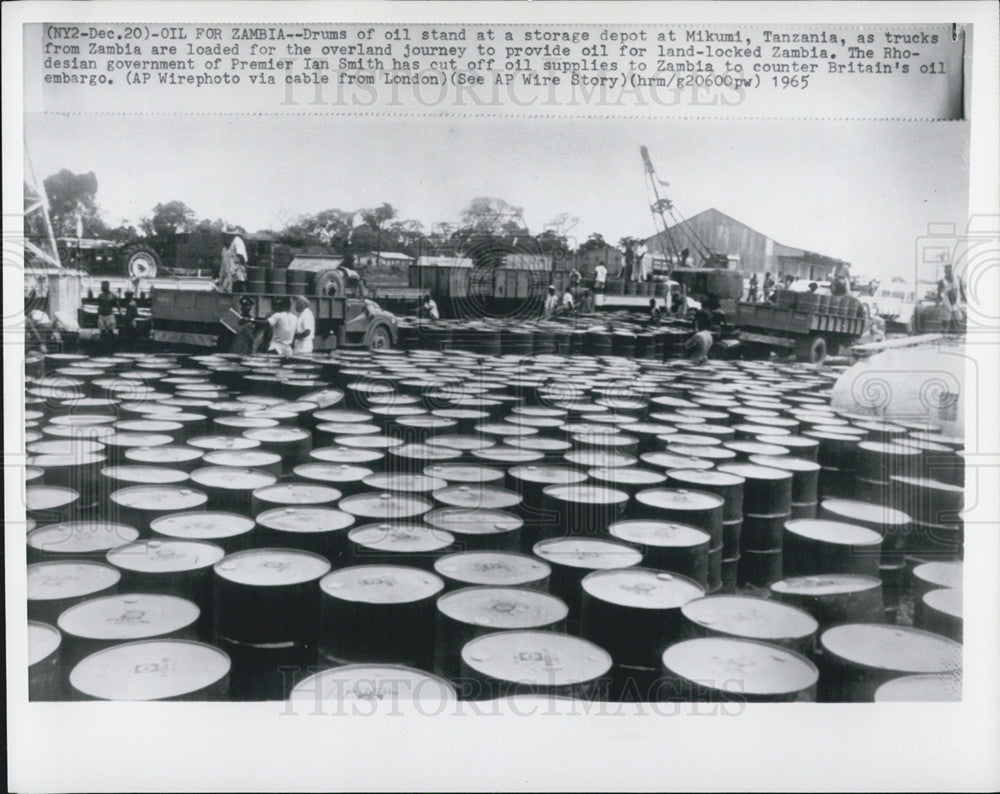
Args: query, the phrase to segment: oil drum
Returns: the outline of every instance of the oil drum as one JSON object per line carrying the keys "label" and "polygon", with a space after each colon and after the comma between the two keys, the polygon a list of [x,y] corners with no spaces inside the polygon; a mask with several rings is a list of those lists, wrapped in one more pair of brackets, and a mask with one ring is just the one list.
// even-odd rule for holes
{"label": "oil drum", "polygon": [[251,497],[251,515],[256,516],[265,511],[280,507],[333,507],[341,497],[341,492],[329,486],[315,483],[289,482],[281,482],[255,489]]}
{"label": "oil drum", "polygon": [[704,588],[709,588],[708,578],[710,537],[706,531],[689,525],[653,519],[630,519],[612,523],[608,529],[611,537],[634,546],[642,553],[644,566],[676,573],[693,580]]}
{"label": "oil drum", "polygon": [[433,492],[433,500],[442,506],[469,509],[502,510],[516,510],[523,499],[520,495],[512,491],[491,486],[465,483],[445,486]]}
{"label": "oil drum", "polygon": [[25,488],[26,517],[40,525],[65,522],[73,518],[77,510],[77,505],[80,495],[76,489],[50,485],[30,485]]}
{"label": "oil drum", "polygon": [[28,566],[26,582],[28,620],[54,625],[63,611],[89,598],[117,593],[121,573],[111,566],[97,562],[84,562],[68,560],[38,563]]}
{"label": "oil drum", "polygon": [[434,510],[425,514],[423,520],[430,525],[449,532],[455,537],[456,549],[467,551],[501,551],[516,552],[522,548],[521,533],[524,521],[514,513],[498,509],[447,507]]}
{"label": "oil drum", "polygon": [[189,510],[204,509],[210,498],[205,492],[183,485],[139,485],[118,489],[111,494],[108,503],[112,517],[138,529],[143,534],[148,533],[151,520],[167,514]]}
{"label": "oil drum", "polygon": [[207,495],[209,509],[248,515],[252,515],[252,492],[258,488],[274,484],[278,480],[274,475],[257,469],[231,467],[227,466],[209,466],[194,470],[190,475],[193,483]]}
{"label": "oil drum", "polygon": [[813,654],[819,624],[810,614],[798,608],[772,600],[743,595],[715,595],[687,602],[681,610],[684,621],[683,637],[690,638],[717,636],[734,637],[759,641],[782,646],[811,658]]}
{"label": "oil drum", "polygon": [[489,700],[517,694],[550,695],[564,695],[589,699],[600,698],[607,686],[607,677],[612,665],[611,657],[606,651],[586,640],[557,632],[541,631],[502,631],[481,636],[466,644],[461,650],[463,693],[466,700]]}
{"label": "oil drum", "polygon": [[423,468],[423,474],[429,477],[443,480],[449,483],[468,483],[484,485],[502,485],[506,476],[504,471],[498,468],[460,463],[433,463]]}
{"label": "oil drum", "polygon": [[638,491],[657,487],[665,484],[667,479],[666,475],[653,470],[630,467],[602,467],[590,469],[587,474],[596,484],[605,486],[628,493],[633,498]]}
{"label": "oil drum", "polygon": [[254,528],[254,520],[246,516],[233,513],[210,511],[184,511],[155,518],[150,523],[150,535],[154,538],[160,538],[207,542],[220,547],[228,554],[245,549],[250,545],[251,532]]}
{"label": "oil drum", "polygon": [[816,519],[793,519],[785,523],[783,570],[787,576],[799,576],[841,574],[853,574],[877,576],[882,544],[882,539],[877,532],[862,526],[842,522]]}
{"label": "oil drum", "polygon": [[719,467],[720,471],[736,475],[744,478],[743,495],[743,513],[757,515],[777,515],[790,513],[792,498],[792,473],[781,470],[748,463],[744,464],[727,464]]}
{"label": "oil drum", "polygon": [[296,427],[282,427],[278,426],[246,430],[242,433],[245,437],[260,441],[262,450],[276,453],[281,456],[285,472],[291,472],[294,467],[309,460],[309,454],[312,448],[312,437],[308,430]]}
{"label": "oil drum", "polygon": [[964,488],[956,485],[920,477],[892,476],[890,480],[890,501],[891,505],[914,519],[927,524],[944,525],[960,523],[964,505]]}
{"label": "oil drum", "polygon": [[962,663],[962,645],[939,635],[913,628],[868,623],[862,624],[850,623],[826,629],[819,638],[822,650],[819,700],[826,702],[873,702],[876,689],[889,680],[911,674],[959,674]]}
{"label": "oil drum", "polygon": [[210,638],[212,629],[212,566],[226,554],[220,546],[208,542],[171,539],[152,539],[117,547],[108,552],[106,559],[122,573],[121,591],[138,593],[158,593],[178,596],[192,600],[200,608],[199,635],[205,639]]}
{"label": "oil drum", "polygon": [[943,588],[928,591],[921,596],[921,602],[920,619],[913,625],[931,632],[942,635],[960,643],[963,639],[963,593],[961,589],[953,588]]}
{"label": "oil drum", "polygon": [[922,620],[923,596],[929,591],[942,588],[955,589],[961,589],[963,584],[963,566],[961,562],[947,561],[935,561],[921,564],[914,567],[911,577],[911,584],[914,602],[914,619],[915,623]]}
{"label": "oil drum", "polygon": [[187,446],[171,445],[146,448],[142,447],[125,450],[124,457],[127,465],[142,465],[167,467],[188,473],[200,466],[200,461],[204,453],[199,449]]}
{"label": "oil drum", "polygon": [[50,524],[33,529],[27,535],[27,558],[29,563],[62,560],[103,561],[107,551],[118,546],[133,542],[140,536],[136,528],[118,523],[100,520],[80,520]]}
{"label": "oil drum", "polygon": [[790,512],[792,518],[815,518],[817,509],[819,475],[821,468],[818,463],[809,460],[788,455],[778,456],[752,455],[749,460],[750,464],[789,472],[792,476],[792,485]]}
{"label": "oil drum", "polygon": [[259,448],[232,450],[227,449],[210,451],[204,454],[201,463],[202,467],[211,466],[224,466],[245,469],[258,469],[276,477],[281,477],[283,465],[281,456],[276,453]]}
{"label": "oil drum", "polygon": [[723,543],[723,534],[724,498],[714,493],[695,490],[667,488],[643,490],[637,493],[635,497],[637,515],[675,523],[691,525],[707,532],[711,539],[710,547],[715,548]]}
{"label": "oil drum", "polygon": [[470,551],[446,555],[434,561],[433,566],[434,572],[442,578],[449,590],[476,585],[502,587],[526,587],[542,590],[549,590],[551,567],[542,560],[521,553],[496,551]]}
{"label": "oil drum", "polygon": [[360,465],[313,462],[297,465],[293,472],[296,477],[302,480],[324,484],[335,488],[344,495],[351,495],[367,490],[364,480],[376,473],[371,469]]}
{"label": "oil drum", "polygon": [[724,499],[723,512],[723,522],[742,520],[744,478],[738,475],[721,471],[681,468],[667,470],[666,475],[673,488],[688,489],[716,494]]}
{"label": "oil drum", "polygon": [[[106,491],[102,486],[100,471],[105,465],[106,457],[101,454],[72,452],[67,454],[46,454],[30,456],[26,459],[26,465],[41,467],[45,472],[46,486],[36,486],[44,488],[60,487],[74,491],[79,495],[74,504],[77,510],[82,511],[92,510],[99,505]],[[51,495],[54,491],[45,491]]]}
{"label": "oil drum", "polygon": [[290,646],[311,647],[316,637],[319,601],[316,583],[332,568],[328,560],[316,554],[300,550],[256,548],[228,555],[214,565],[214,622],[216,637],[251,646],[280,645],[286,642]]}
{"label": "oil drum", "polygon": [[840,623],[872,623],[881,621],[885,615],[881,581],[878,577],[849,574],[826,574],[822,575],[788,578],[770,584],[770,593],[777,600],[800,608],[810,613],[819,623],[821,631]]}
{"label": "oil drum", "polygon": [[67,669],[71,669],[79,662],[90,654],[120,643],[148,639],[194,639],[200,611],[196,604],[189,600],[171,595],[139,593],[127,593],[90,599],[72,607],[61,614],[58,621],[58,627],[63,636],[62,660]]}
{"label": "oil drum", "polygon": [[364,565],[340,569],[329,574],[320,581],[322,603],[319,648],[320,661],[337,665],[353,662],[389,662],[429,669],[434,660],[435,599],[444,588],[444,582],[434,574],[422,569],[393,565]]}
{"label": "oil drum", "polygon": [[881,561],[885,564],[903,565],[905,551],[911,527],[911,518],[906,514],[888,506],[844,499],[824,499],[820,506],[820,516],[825,519],[845,522],[865,527],[878,533],[882,539]]}
{"label": "oil drum", "polygon": [[63,670],[60,651],[62,640],[61,634],[54,626],[29,619],[27,626],[28,632],[28,696],[30,701],[58,701],[64,699]]}
{"label": "oil drum", "polygon": [[891,679],[877,688],[874,694],[874,702],[902,702],[906,703],[923,702],[958,702],[962,700],[962,683],[961,674],[920,674]]}
{"label": "oil drum", "polygon": [[684,456],[662,451],[643,453],[639,456],[643,462],[650,466],[661,469],[670,470],[679,469],[705,471],[713,469],[713,463],[707,460],[688,456]]}
{"label": "oil drum", "polygon": [[260,448],[260,442],[239,436],[223,435],[210,435],[192,438],[188,440],[188,446],[204,451],[221,450],[243,450]]}
{"label": "oil drum", "polygon": [[445,530],[414,522],[383,522],[362,525],[351,529],[348,534],[350,559],[352,565],[400,565],[432,570],[436,560],[454,549],[455,537]]}
{"label": "oil drum", "polygon": [[664,680],[660,684],[660,699],[671,701],[706,702],[811,702],[817,700],[817,684],[821,675],[815,665],[804,656],[786,648],[741,638],[719,637],[705,637],[682,641],[666,649],[661,655]]}
{"label": "oil drum", "polygon": [[357,716],[379,714],[418,714],[422,716],[436,716],[446,712],[457,699],[457,692],[448,681],[423,671],[401,665],[385,664],[357,664],[336,667],[316,673],[296,684],[289,697],[287,714]]}
{"label": "oil drum", "polygon": [[479,636],[500,630],[542,630],[563,631],[568,611],[567,605],[557,597],[541,591],[523,588],[483,587],[470,587],[449,592],[437,598],[437,621],[434,668],[437,674],[454,679],[461,674],[461,650],[469,642]]}

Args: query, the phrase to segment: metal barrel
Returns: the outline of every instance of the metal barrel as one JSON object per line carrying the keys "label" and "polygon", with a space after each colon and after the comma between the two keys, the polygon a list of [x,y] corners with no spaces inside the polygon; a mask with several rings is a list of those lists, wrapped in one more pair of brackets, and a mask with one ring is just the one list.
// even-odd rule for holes
{"label": "metal barrel", "polygon": [[744,478],[735,474],[712,470],[688,469],[669,469],[665,474],[673,487],[713,493],[723,498],[723,522],[739,521],[742,517]]}
{"label": "metal barrel", "polygon": [[445,507],[455,507],[469,509],[502,510],[516,511],[522,501],[522,496],[513,491],[492,486],[466,483],[448,485],[433,492],[432,496],[436,503]]}
{"label": "metal barrel", "polygon": [[705,595],[705,588],[697,582],[680,575],[650,568],[629,567],[591,572],[581,580],[581,634],[610,653],[615,664],[654,668],[663,649],[679,638],[681,619],[680,609],[687,602]]}
{"label": "metal barrel", "polygon": [[385,452],[376,450],[354,449],[338,445],[316,448],[310,452],[310,462],[321,462],[328,463],[362,465],[375,471],[384,469]]}
{"label": "metal barrel", "polygon": [[294,476],[302,480],[325,484],[335,488],[346,496],[362,492],[370,488],[364,483],[365,479],[376,473],[372,469],[359,465],[316,462],[310,462],[296,466],[293,471]]}
{"label": "metal barrel", "polygon": [[724,548],[722,558],[720,562],[721,592],[729,594],[735,593],[737,587],[739,563],[739,555],[731,556],[726,556],[726,551]]}
{"label": "metal barrel", "polygon": [[826,629],[819,638],[822,651],[819,699],[824,702],[873,702],[876,689],[889,680],[911,674],[959,674],[962,663],[962,645],[937,634],[908,627],[869,623],[850,623]]}
{"label": "metal barrel", "polygon": [[891,679],[876,689],[873,698],[874,702],[902,702],[906,703],[927,702],[958,702],[962,700],[962,680],[960,674],[920,674]]}
{"label": "metal barrel", "polygon": [[249,546],[251,533],[254,528],[254,521],[247,516],[224,512],[195,510],[165,515],[150,521],[150,537],[157,538],[207,542],[220,547],[228,554],[245,549]]}
{"label": "metal barrel", "polygon": [[667,480],[666,475],[654,470],[631,467],[601,467],[590,469],[587,473],[591,480],[598,484],[622,491],[633,497],[639,491],[664,485]]}
{"label": "metal barrel", "polygon": [[696,702],[811,702],[817,700],[817,689],[820,673],[816,666],[804,656],[786,648],[742,638],[718,637],[704,637],[677,642],[661,654],[663,678],[659,690],[660,700]]}
{"label": "metal barrel", "polygon": [[747,463],[741,464],[725,464],[719,467],[719,471],[737,475],[744,478],[743,495],[743,514],[764,515],[786,514],[791,511],[793,478],[790,472],[774,468]]}
{"label": "metal barrel", "polygon": [[214,565],[214,625],[216,638],[252,646],[280,645],[313,647],[316,636],[319,601],[316,582],[330,570],[330,562],[320,555],[296,549],[257,548],[228,555]]}
{"label": "metal barrel", "polygon": [[424,475],[445,481],[449,483],[469,483],[485,485],[503,485],[506,476],[505,472],[500,468],[460,463],[433,463],[426,466],[423,470]]}
{"label": "metal barrel", "polygon": [[339,508],[343,511],[359,518],[380,521],[398,521],[414,519],[428,512],[433,507],[429,500],[415,495],[388,491],[365,491],[340,499]]}
{"label": "metal barrel", "polygon": [[296,684],[288,699],[289,713],[308,715],[416,714],[434,716],[447,713],[457,699],[457,692],[450,682],[421,670],[401,665],[385,664],[357,664],[336,667],[313,674]]}
{"label": "metal barrel", "polygon": [[819,623],[821,631],[840,623],[872,623],[882,621],[885,614],[881,580],[877,577],[851,574],[824,574],[826,575],[787,578],[772,583],[769,589],[772,596],[777,600],[800,608],[810,613]]}
{"label": "metal barrel", "polygon": [[890,504],[894,507],[916,520],[929,524],[954,524],[960,522],[963,509],[965,488],[959,486],[921,477],[911,477],[894,475],[890,479]]}
{"label": "metal barrel", "polygon": [[542,560],[521,553],[497,551],[469,551],[445,555],[435,560],[433,564],[434,572],[441,577],[449,590],[474,585],[505,587],[527,587],[542,590],[549,590],[552,567]]}
{"label": "metal barrel", "polygon": [[739,541],[740,553],[747,552],[766,552],[781,551],[785,525],[791,517],[790,511],[785,513],[762,515],[749,513],[745,514],[741,523]]}
{"label": "metal barrel", "polygon": [[281,482],[255,489],[251,496],[251,514],[255,516],[268,510],[278,507],[333,507],[343,495],[339,490],[322,484],[297,482]]}
{"label": "metal barrel", "polygon": [[915,626],[949,638],[959,643],[963,642],[963,590],[956,588],[941,588],[928,591],[921,596],[921,609],[919,615],[919,622],[915,621]]}
{"label": "metal barrel", "polygon": [[773,600],[743,595],[713,595],[691,601],[684,605],[681,610],[684,620],[683,637],[688,638],[719,636],[735,637],[771,643],[782,646],[811,658],[815,649],[815,643],[819,624],[808,612]]}
{"label": "metal barrel", "polygon": [[193,483],[207,495],[207,504],[209,509],[246,515],[252,515],[252,492],[258,488],[273,484],[278,480],[274,475],[258,469],[240,468],[225,466],[208,466],[194,470],[190,476]]}
{"label": "metal barrel", "polygon": [[679,455],[667,452],[650,452],[640,454],[641,460],[648,465],[655,468],[667,470],[695,470],[704,471],[711,470],[714,465],[711,461],[694,457]]}
{"label": "metal barrel", "polygon": [[540,537],[599,536],[605,535],[610,524],[623,517],[629,500],[629,495],[616,489],[579,483],[566,485],[550,485],[543,489],[542,505],[545,511],[554,515],[553,522],[547,521],[539,533]]}
{"label": "metal barrel", "polygon": [[72,607],[61,614],[57,625],[63,636],[62,659],[67,669],[71,669],[85,657],[102,649],[125,642],[149,639],[195,639],[200,611],[195,602],[172,595],[141,593],[126,593],[90,599]]}
{"label": "metal barrel", "polygon": [[[225,435],[208,435],[188,439],[188,445],[203,452],[215,450],[232,450],[253,449],[261,447],[260,442],[239,436]],[[200,467],[195,464],[195,468]]]}
{"label": "metal barrel", "polygon": [[759,550],[741,549],[739,556],[739,563],[737,571],[737,583],[741,588],[748,585],[758,588],[765,588],[782,577],[783,573],[783,555],[781,549],[773,550]]}
{"label": "metal barrel", "polygon": [[961,559],[964,549],[964,524],[960,522],[953,524],[935,524],[918,521],[913,521],[906,550],[907,555],[921,557],[927,559]]}
{"label": "metal barrel", "polygon": [[888,484],[892,476],[920,476],[921,472],[922,455],[920,451],[890,443],[871,441],[864,441],[858,444],[855,454],[856,470],[858,479],[868,484],[874,498],[887,496]]}
{"label": "metal barrel", "polygon": [[184,485],[138,485],[119,489],[113,492],[108,499],[108,507],[111,517],[136,528],[143,534],[148,534],[151,521],[164,515],[187,510],[204,509],[210,499],[204,491]]}
{"label": "metal barrel", "polygon": [[27,566],[26,586],[28,619],[54,625],[63,611],[89,598],[117,593],[122,574],[112,566],[96,562],[84,562],[68,560],[38,563]]}
{"label": "metal barrel", "polygon": [[723,543],[723,521],[725,501],[723,497],[711,492],[681,488],[659,488],[640,491],[635,495],[636,511],[637,515],[680,524],[687,524],[703,530],[710,535],[712,549]]}
{"label": "metal barrel", "polygon": [[478,637],[465,645],[461,651],[463,685],[459,695],[468,700],[487,700],[519,694],[562,695],[591,699],[601,697],[607,686],[607,677],[612,665],[611,657],[605,650],[586,640],[557,632],[543,631],[502,631]]}
{"label": "metal barrel", "polygon": [[914,567],[911,576],[911,587],[914,605],[914,612],[913,617],[915,625],[922,622],[923,596],[932,590],[939,589],[961,589],[963,585],[963,566],[962,562],[946,561],[935,561],[921,564]]}
{"label": "metal barrel", "polygon": [[316,659],[314,646],[300,642],[288,641],[273,643],[258,643],[238,642],[222,637],[216,637],[212,643],[228,656],[231,662],[229,678],[228,701],[281,701],[287,699],[295,684],[297,676],[303,676]]}
{"label": "metal barrel", "polygon": [[212,630],[212,566],[226,555],[222,547],[203,541],[152,539],[117,547],[107,553],[107,561],[122,573],[121,589],[126,592],[168,594],[191,599],[201,610],[198,627],[199,637],[209,640]]}
{"label": "metal barrel", "polygon": [[320,581],[322,604],[318,647],[320,660],[327,663],[342,664],[353,662],[391,662],[429,669],[434,657],[435,598],[444,588],[444,582],[434,574],[422,569],[392,565],[364,565],[340,569],[329,574]]}
{"label": "metal barrel", "polygon": [[439,675],[456,680],[461,674],[461,649],[474,638],[496,631],[507,630],[563,630],[568,612],[567,605],[557,597],[541,591],[523,588],[471,587],[449,592],[437,598],[437,618],[434,671]]}
{"label": "metal barrel", "polygon": [[783,571],[789,576],[800,576],[848,573],[877,576],[882,544],[882,539],[878,533],[865,527],[842,522],[816,519],[796,519],[785,522]]}
{"label": "metal barrel", "polygon": [[200,467],[215,466],[224,466],[247,469],[258,469],[279,478],[282,476],[283,464],[281,456],[276,453],[259,448],[240,450],[216,450],[204,453]]}
{"label": "metal barrel", "polygon": [[53,625],[29,619],[27,626],[28,632],[28,701],[55,701],[64,700],[65,694],[60,649],[62,641],[61,633]]}
{"label": "metal barrel", "polygon": [[611,537],[634,546],[642,553],[644,566],[676,573],[693,580],[704,588],[709,588],[708,574],[711,537],[706,531],[689,525],[654,519],[630,519],[612,523],[608,529]]}
{"label": "metal barrel", "polygon": [[183,444],[186,439],[183,423],[172,421],[167,417],[173,414],[162,414],[160,415],[149,415],[140,419],[116,421],[113,426],[116,433],[129,434],[150,434],[170,436],[173,443]]}
{"label": "metal barrel", "polygon": [[29,456],[26,460],[26,464],[44,469],[47,487],[54,486],[70,489],[79,494],[78,500],[74,503],[77,510],[83,512],[91,511],[98,507],[107,490],[102,487],[101,469],[105,467],[107,459],[104,454],[73,452],[67,454],[45,454]]}
{"label": "metal barrel", "polygon": [[254,545],[265,547],[297,549],[312,552],[325,558],[334,564],[345,564],[349,558],[349,550],[345,531],[354,524],[356,517],[335,509],[328,504],[308,504],[298,503],[262,510],[255,515],[257,527],[253,534]]}
{"label": "metal barrel", "polygon": [[80,494],[76,489],[50,485],[28,485],[25,490],[26,516],[28,520],[40,525],[65,522],[76,516]]}
{"label": "metal barrel", "polygon": [[164,445],[166,446],[143,448],[145,447],[132,448],[125,451],[124,456],[127,465],[140,465],[165,467],[188,473],[199,466],[204,452],[193,447],[174,445]]}
{"label": "metal barrel", "polygon": [[793,518],[815,518],[817,508],[819,476],[821,469],[818,463],[806,459],[790,456],[764,456],[752,455],[749,460],[751,464],[790,472],[792,476],[792,487],[790,511]]}
{"label": "metal barrel", "polygon": [[886,564],[902,565],[912,523],[910,516],[901,511],[884,505],[841,499],[824,499],[820,505],[820,517],[828,520],[845,522],[866,527],[878,533],[882,539],[881,561]]}
{"label": "metal barrel", "polygon": [[291,472],[297,465],[308,462],[309,454],[312,449],[312,437],[309,431],[299,427],[283,427],[279,426],[247,430],[243,432],[244,437],[260,441],[262,450],[276,453],[281,456],[284,472]]}
{"label": "metal barrel", "polygon": [[29,563],[63,560],[102,561],[107,551],[118,546],[133,542],[139,537],[139,531],[134,527],[119,523],[95,519],[62,522],[38,527],[27,533],[27,558]]}
{"label": "metal barrel", "polygon": [[353,528],[348,532],[349,550],[349,559],[353,565],[402,565],[433,571],[435,562],[454,548],[456,538],[447,531],[416,522],[393,521],[367,524]]}
{"label": "metal barrel", "polygon": [[506,483],[508,488],[521,496],[522,500],[518,508],[518,513],[524,521],[524,527],[522,533],[522,549],[527,553],[541,537],[548,536],[557,531],[555,524],[559,517],[559,513],[547,509],[544,494],[544,489],[551,485],[561,485],[566,486],[586,482],[587,474],[579,470],[564,466],[528,464],[509,468],[506,474]]}
{"label": "metal barrel", "polygon": [[789,455],[814,462],[818,462],[819,440],[799,435],[780,435],[766,434],[757,436],[752,440],[762,443],[781,447],[787,450]]}
{"label": "metal barrel", "polygon": [[465,551],[501,551],[516,552],[522,549],[521,533],[524,522],[520,517],[509,511],[490,509],[449,507],[430,511],[424,515],[423,520],[430,525],[448,532],[454,536],[456,548]]}
{"label": "metal barrel", "polygon": [[126,463],[126,454],[130,449],[174,445],[174,438],[167,434],[159,433],[119,432],[100,440],[105,446],[104,453],[110,465]]}

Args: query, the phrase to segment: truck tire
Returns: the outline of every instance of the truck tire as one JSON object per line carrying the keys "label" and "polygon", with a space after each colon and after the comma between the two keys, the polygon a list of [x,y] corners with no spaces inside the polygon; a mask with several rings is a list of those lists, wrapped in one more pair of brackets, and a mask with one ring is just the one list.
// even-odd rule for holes
{"label": "truck tire", "polygon": [[123,257],[125,276],[135,279],[142,278],[155,278],[161,265],[159,257],[150,247],[141,244],[131,246],[126,249]]}
{"label": "truck tire", "polygon": [[825,359],[827,354],[827,346],[824,337],[819,335],[813,335],[797,342],[795,352],[797,361],[821,365]]}
{"label": "truck tire", "polygon": [[388,327],[384,323],[380,323],[373,326],[369,331],[367,337],[367,346],[369,350],[383,350],[391,348],[391,335]]}

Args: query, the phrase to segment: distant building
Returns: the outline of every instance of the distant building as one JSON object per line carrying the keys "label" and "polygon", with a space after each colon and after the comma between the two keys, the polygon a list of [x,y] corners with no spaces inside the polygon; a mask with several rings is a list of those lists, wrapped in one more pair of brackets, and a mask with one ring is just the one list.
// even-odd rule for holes
{"label": "distant building", "polygon": [[372,251],[357,256],[354,261],[357,266],[364,267],[371,267],[377,265],[408,265],[414,263],[414,258],[403,253],[387,251],[377,252]]}
{"label": "distant building", "polygon": [[462,257],[432,256],[420,256],[417,260],[416,265],[423,267],[438,267],[461,268],[473,268],[473,262],[472,258]]}
{"label": "distant building", "polygon": [[548,254],[507,254],[503,260],[503,267],[508,269],[523,270],[534,270],[538,271],[551,272],[553,268],[553,257]]}
{"label": "distant building", "polygon": [[583,276],[588,278],[594,275],[594,270],[598,264],[604,265],[610,276],[618,273],[623,266],[624,260],[622,252],[613,245],[605,243],[600,247],[583,252],[576,252],[576,268]]}
{"label": "distant building", "polygon": [[[701,259],[691,238],[700,239],[713,252],[738,259],[738,268],[747,274],[751,272],[790,275],[798,279],[827,280],[840,260],[813,252],[784,245],[714,208],[710,208],[668,229],[677,248],[688,248],[694,266],[701,265]],[[669,257],[674,253],[663,232],[645,240],[646,245],[655,255]]]}

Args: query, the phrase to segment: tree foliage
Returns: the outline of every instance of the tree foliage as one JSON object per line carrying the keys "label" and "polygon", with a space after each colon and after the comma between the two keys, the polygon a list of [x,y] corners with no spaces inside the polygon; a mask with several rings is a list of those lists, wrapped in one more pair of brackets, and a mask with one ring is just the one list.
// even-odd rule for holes
{"label": "tree foliage", "polygon": [[159,203],[153,207],[153,214],[151,218],[144,218],[140,220],[140,226],[145,234],[151,236],[155,235],[170,236],[194,231],[198,224],[197,214],[183,202],[175,200],[165,203]]}
{"label": "tree foliage", "polygon": [[95,237],[106,231],[96,199],[98,188],[98,181],[95,173],[76,174],[65,168],[56,173],[42,180],[48,199],[50,219],[56,236],[77,237],[77,218],[82,221],[83,237]]}

